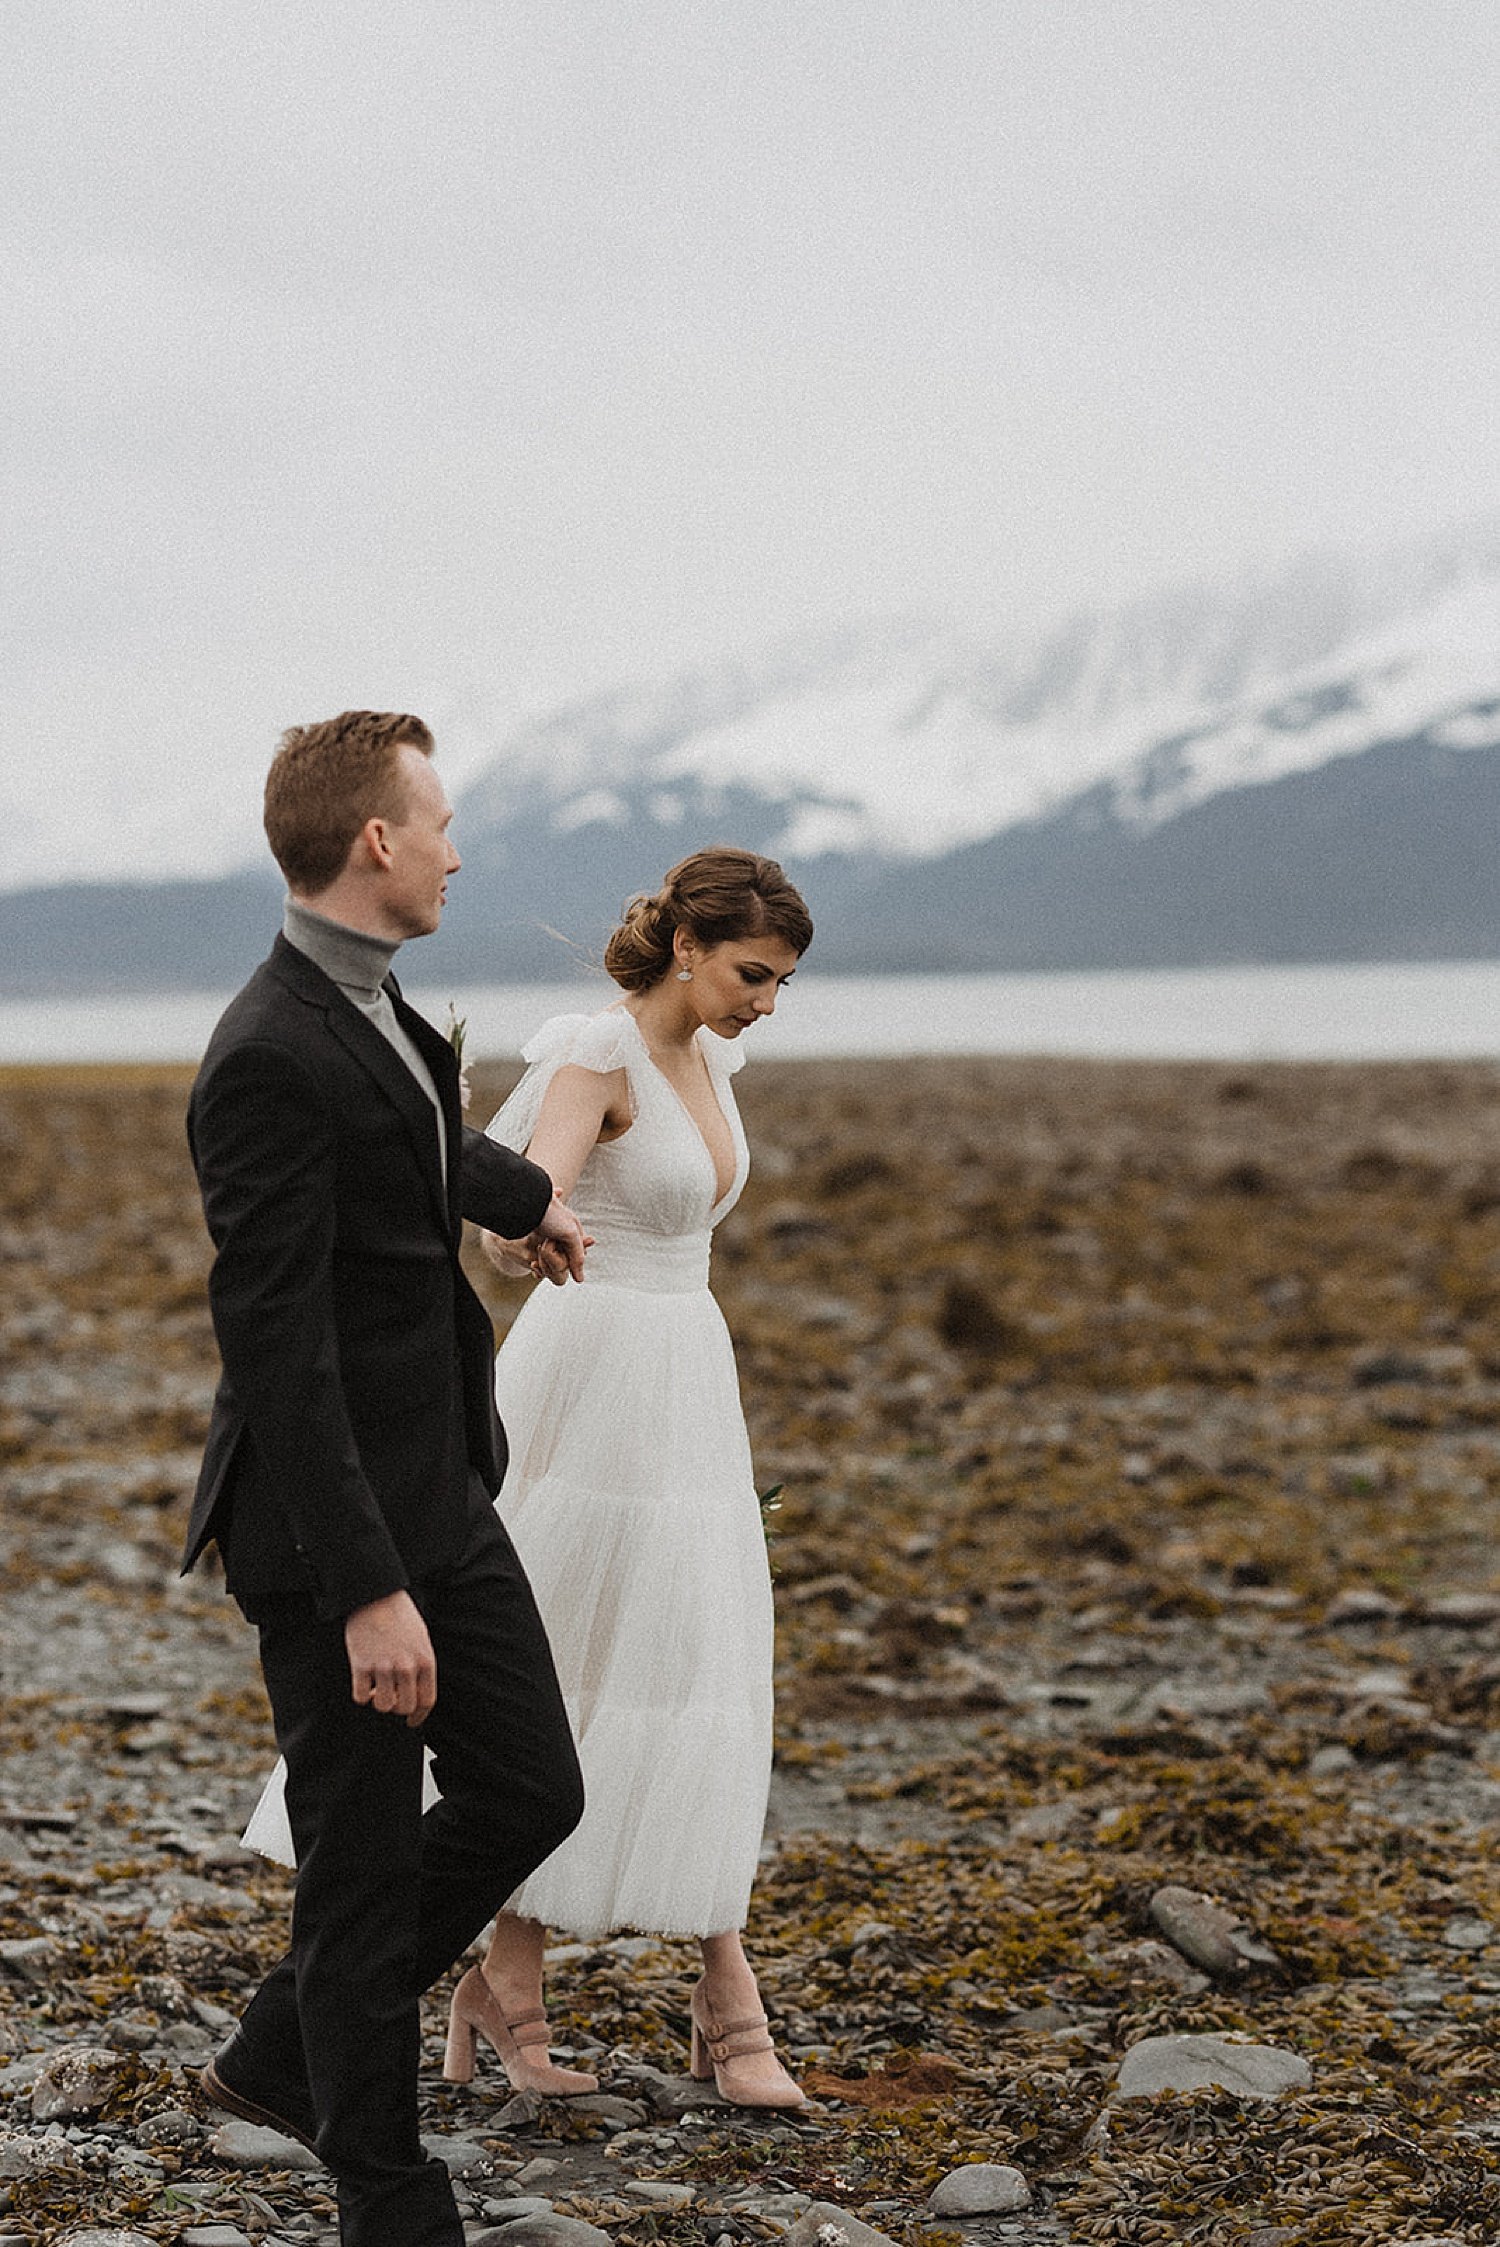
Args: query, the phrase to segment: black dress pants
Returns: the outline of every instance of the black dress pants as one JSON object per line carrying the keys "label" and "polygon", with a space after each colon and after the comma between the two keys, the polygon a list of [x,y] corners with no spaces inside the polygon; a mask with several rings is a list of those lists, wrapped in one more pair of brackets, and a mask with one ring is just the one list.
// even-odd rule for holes
{"label": "black dress pants", "polygon": [[[262,1667],[287,1770],[286,1803],[298,1864],[290,1949],[251,2001],[240,2026],[241,2050],[257,2082],[306,2084],[317,2121],[317,2149],[336,2179],[343,2247],[462,2247],[462,2230],[446,2170],[423,2154],[418,2129],[419,1997],[466,1949],[513,1890],[571,1833],[583,1811],[582,1781],[543,1626],[518,1557],[487,1499],[482,1501],[461,1563],[412,1587],[434,1645],[438,1701],[422,1729],[353,1702],[342,1621],[319,1619],[308,1600],[290,1600],[259,1619]],[[423,1746],[431,1748],[442,1801],[422,1815]]]}

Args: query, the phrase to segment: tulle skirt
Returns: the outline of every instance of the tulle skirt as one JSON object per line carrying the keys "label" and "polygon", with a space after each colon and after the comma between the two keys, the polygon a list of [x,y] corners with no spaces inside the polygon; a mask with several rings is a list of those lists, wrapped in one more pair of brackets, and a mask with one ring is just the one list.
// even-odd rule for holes
{"label": "tulle skirt", "polygon": [[[586,1938],[623,1928],[695,1937],[742,1927],[761,1845],[772,1755],[773,1613],[768,1565],[730,1338],[708,1288],[666,1293],[601,1283],[592,1277],[582,1286],[538,1286],[521,1311],[496,1363],[497,1399],[512,1451],[499,1509],[528,1573],[546,1626],[585,1776],[586,1810],[577,1830],[510,1899],[512,1910]],[[278,1764],[244,1832],[246,1844],[287,1865],[294,1862]]]}
{"label": "tulle skirt", "polygon": [[761,1842],[771,1763],[773,1614],[764,1540],[729,1333],[707,1287],[668,1294],[590,1281],[533,1291],[497,1360],[497,1398],[512,1450],[499,1508],[529,1576],[547,1629],[585,1774],[586,1808],[581,1825],[511,1899],[513,1910],[585,1937],[622,1927],[684,1935],[719,1933],[743,1925]]}

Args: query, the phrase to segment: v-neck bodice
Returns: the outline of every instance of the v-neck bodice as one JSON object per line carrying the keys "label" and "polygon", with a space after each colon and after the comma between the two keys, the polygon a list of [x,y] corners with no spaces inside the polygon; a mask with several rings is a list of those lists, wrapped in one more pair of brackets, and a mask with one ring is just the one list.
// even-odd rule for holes
{"label": "v-neck bodice", "polygon": [[592,1148],[569,1201],[596,1240],[587,1257],[587,1280],[671,1292],[707,1285],[711,1230],[737,1202],[748,1173],[748,1151],[730,1081],[744,1058],[737,1046],[701,1031],[697,1040],[734,1147],[734,1173],[728,1190],[719,1197],[714,1157],[696,1121],[671,1081],[652,1059],[638,1025],[629,1011],[617,1006],[596,1017],[554,1017],[525,1048],[526,1075],[489,1127],[491,1135],[523,1152],[535,1129],[548,1085],[559,1067],[572,1065],[604,1073],[625,1070],[633,1120],[623,1135]]}

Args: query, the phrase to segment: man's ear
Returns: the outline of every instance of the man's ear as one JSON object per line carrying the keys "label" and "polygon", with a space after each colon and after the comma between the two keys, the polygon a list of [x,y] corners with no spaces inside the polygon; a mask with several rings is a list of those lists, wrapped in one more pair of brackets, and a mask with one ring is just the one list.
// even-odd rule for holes
{"label": "man's ear", "polygon": [[391,864],[393,855],[390,840],[391,822],[380,816],[374,816],[365,823],[352,844],[349,859],[348,866],[372,869],[385,869]]}

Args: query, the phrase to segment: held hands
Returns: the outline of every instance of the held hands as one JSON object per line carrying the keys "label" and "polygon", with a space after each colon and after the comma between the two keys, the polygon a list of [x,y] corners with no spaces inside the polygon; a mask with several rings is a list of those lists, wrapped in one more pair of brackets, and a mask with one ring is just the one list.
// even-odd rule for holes
{"label": "held hands", "polygon": [[583,1280],[585,1252],[593,1243],[593,1237],[585,1234],[576,1215],[556,1196],[533,1233],[521,1239],[508,1241],[486,1231],[483,1236],[484,1251],[496,1268],[510,1276],[544,1278],[561,1287],[570,1276],[579,1283]]}
{"label": "held hands", "polygon": [[420,1725],[434,1708],[437,1695],[436,1663],[425,1621],[407,1592],[400,1590],[355,1609],[345,1618],[344,1633],[350,1666],[352,1697],[357,1704],[373,1706],[378,1712],[401,1714],[412,1728]]}

